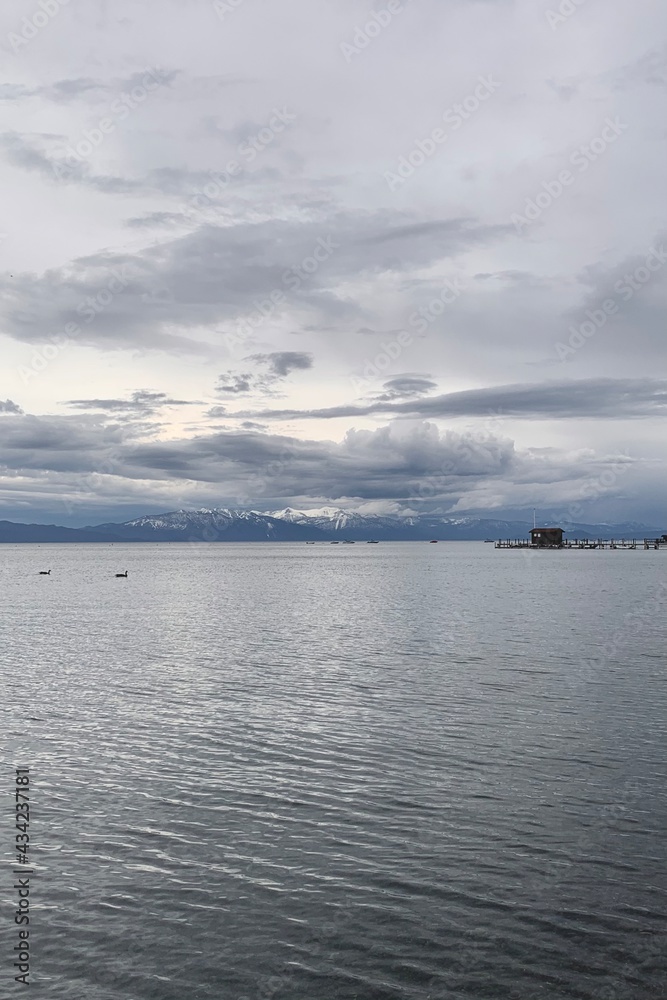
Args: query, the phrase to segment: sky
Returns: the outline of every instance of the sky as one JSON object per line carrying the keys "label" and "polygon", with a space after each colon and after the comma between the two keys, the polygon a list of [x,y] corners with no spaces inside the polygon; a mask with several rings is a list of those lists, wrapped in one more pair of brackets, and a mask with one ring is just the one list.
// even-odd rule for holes
{"label": "sky", "polygon": [[0,519],[85,525],[188,507],[315,508],[327,503],[367,513],[439,512],[448,516],[568,518],[579,522],[634,521],[667,528],[667,377],[664,318],[667,295],[667,225],[664,190],[667,7],[657,0],[194,0],[4,0],[0,13],[0,166],[3,195],[0,217]]}

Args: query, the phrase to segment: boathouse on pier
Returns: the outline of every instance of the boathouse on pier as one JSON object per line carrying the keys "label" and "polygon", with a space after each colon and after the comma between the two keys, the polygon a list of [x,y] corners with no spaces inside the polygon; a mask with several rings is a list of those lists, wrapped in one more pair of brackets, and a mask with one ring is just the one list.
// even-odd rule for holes
{"label": "boathouse on pier", "polygon": [[[530,541],[526,539],[500,540],[495,543],[495,549],[526,549],[531,550],[539,548],[548,549],[581,550],[636,550],[640,544],[637,539],[611,539],[563,538],[564,530],[560,528],[535,528],[530,531]],[[643,538],[643,550],[667,548],[667,533],[655,538]]]}
{"label": "boathouse on pier", "polygon": [[563,529],[558,527],[544,528],[536,528],[530,530],[531,540],[531,544],[536,547],[563,547]]}

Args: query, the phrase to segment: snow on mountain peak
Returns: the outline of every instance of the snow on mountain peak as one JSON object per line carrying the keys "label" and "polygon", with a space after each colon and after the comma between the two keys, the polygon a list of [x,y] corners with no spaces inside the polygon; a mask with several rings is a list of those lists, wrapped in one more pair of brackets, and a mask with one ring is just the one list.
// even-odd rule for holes
{"label": "snow on mountain peak", "polygon": [[304,510],[299,510],[289,507],[279,511],[269,512],[269,516],[279,519],[297,522],[306,519],[322,518],[329,519],[338,519],[350,516],[348,511],[333,507],[326,507]]}

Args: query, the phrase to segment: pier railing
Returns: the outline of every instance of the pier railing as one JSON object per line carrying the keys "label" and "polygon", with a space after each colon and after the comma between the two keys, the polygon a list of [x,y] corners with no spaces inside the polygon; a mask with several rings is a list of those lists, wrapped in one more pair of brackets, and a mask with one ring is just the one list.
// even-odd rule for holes
{"label": "pier railing", "polygon": [[548,549],[566,549],[589,550],[597,549],[602,550],[621,549],[634,550],[641,547],[645,550],[657,550],[662,547],[667,548],[667,535],[659,538],[646,538],[642,540],[632,539],[567,539],[558,544],[535,544],[527,539],[513,539],[499,540],[495,542],[495,549],[529,549],[533,550]]}

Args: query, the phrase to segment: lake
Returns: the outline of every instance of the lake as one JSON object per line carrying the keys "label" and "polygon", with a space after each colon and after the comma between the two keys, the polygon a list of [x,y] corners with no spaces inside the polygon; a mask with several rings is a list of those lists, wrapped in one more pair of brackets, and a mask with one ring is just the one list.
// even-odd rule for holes
{"label": "lake", "polygon": [[[14,767],[30,767],[31,977],[37,997],[97,1000],[317,1000],[433,999],[636,1000],[667,997],[667,802],[667,553],[648,551],[499,551],[482,543],[348,545],[246,544],[5,545],[0,547],[3,661],[0,678],[5,786],[13,794]],[[13,862],[12,800],[4,795],[3,857]],[[20,995],[9,966],[12,941],[4,950],[5,995]],[[13,911],[15,894],[6,876],[2,888],[4,913]]]}

